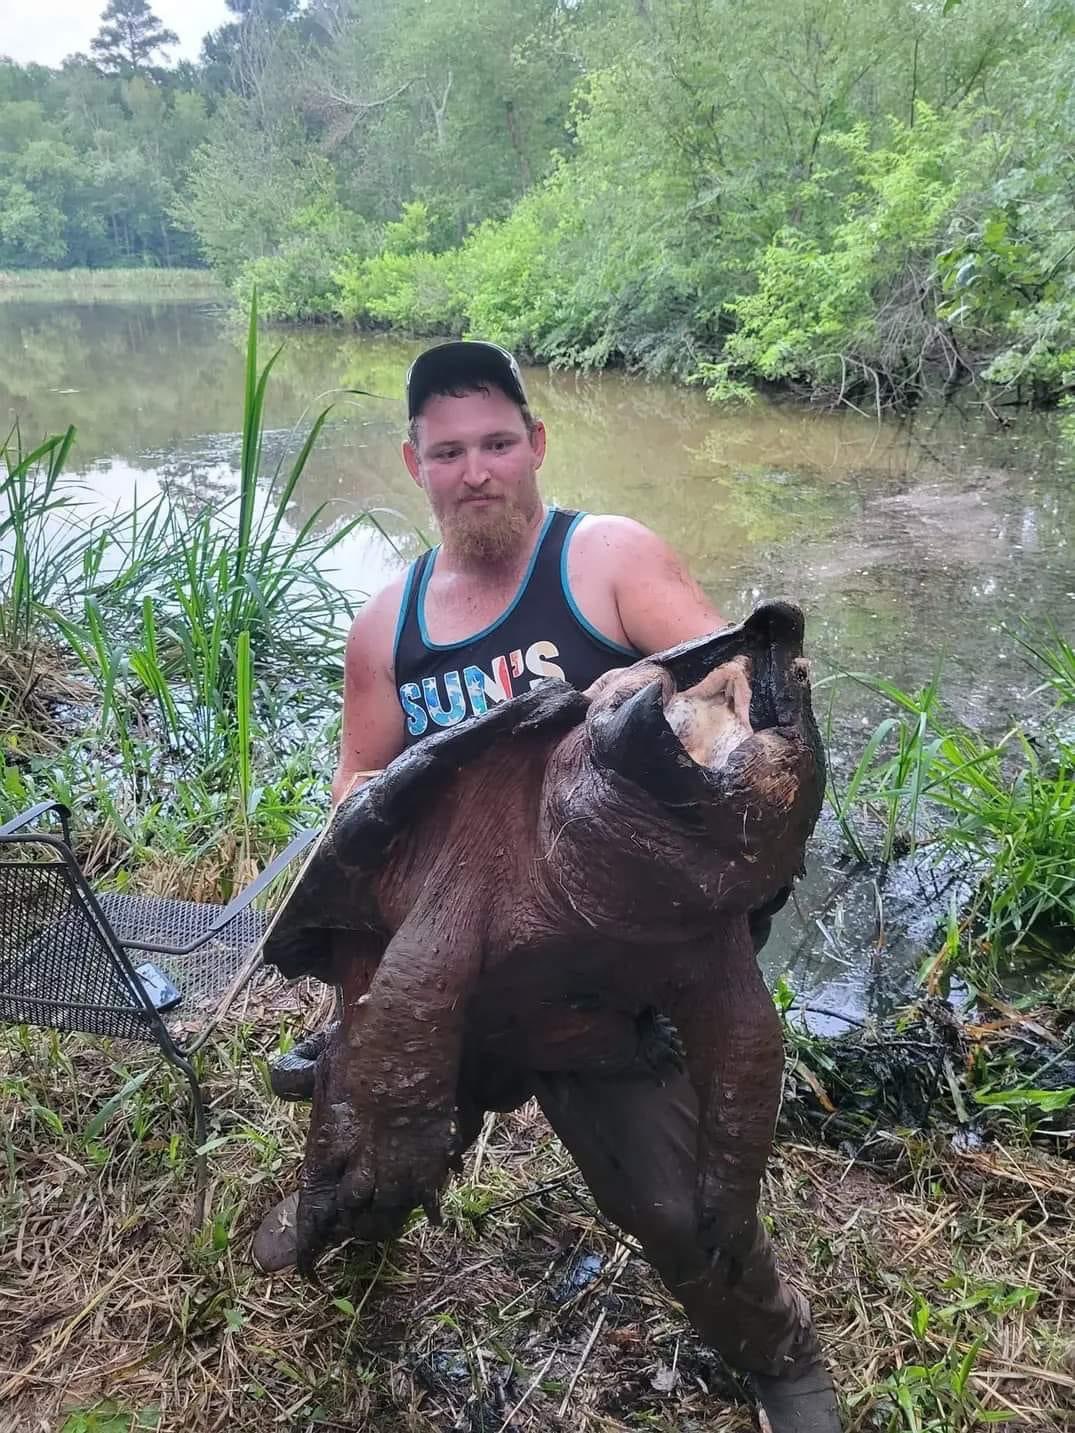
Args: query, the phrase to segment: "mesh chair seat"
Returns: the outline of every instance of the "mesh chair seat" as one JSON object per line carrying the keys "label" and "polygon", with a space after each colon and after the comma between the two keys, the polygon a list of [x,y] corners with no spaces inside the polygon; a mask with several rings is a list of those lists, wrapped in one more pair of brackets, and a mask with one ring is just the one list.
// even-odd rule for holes
{"label": "mesh chair seat", "polygon": [[80,898],[62,861],[33,860],[0,863],[0,1021],[152,1042],[157,1039],[152,1019],[112,954],[107,939]]}
{"label": "mesh chair seat", "polygon": [[[71,850],[67,808],[56,802],[42,802],[0,827],[0,1021],[158,1044],[165,1058],[189,1080],[199,1146],[205,1139],[204,1109],[195,1069],[139,978],[136,967],[147,960],[170,979],[182,996],[168,1018],[209,1010],[218,995],[232,985],[268,927],[269,916],[251,905],[317,833],[304,831],[228,906],[119,894],[95,895]],[[63,839],[32,829],[46,817],[59,817]]]}
{"label": "mesh chair seat", "polygon": [[108,894],[99,897],[100,906],[121,945],[186,946],[208,935],[206,942],[182,955],[152,954],[153,963],[172,980],[182,996],[181,1002],[167,1014],[185,1016],[206,1010],[234,979],[268,927],[269,914],[248,908],[241,910],[217,932],[209,934],[224,908],[218,905],[136,895]]}

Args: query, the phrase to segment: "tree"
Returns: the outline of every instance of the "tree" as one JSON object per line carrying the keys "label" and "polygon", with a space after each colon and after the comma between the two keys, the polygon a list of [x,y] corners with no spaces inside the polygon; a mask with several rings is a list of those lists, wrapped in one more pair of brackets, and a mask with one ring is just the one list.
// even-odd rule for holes
{"label": "tree", "polygon": [[154,14],[146,0],[110,0],[101,17],[102,24],[90,47],[98,68],[104,72],[114,74],[126,74],[148,67],[153,52],[178,44],[178,35],[165,28]]}

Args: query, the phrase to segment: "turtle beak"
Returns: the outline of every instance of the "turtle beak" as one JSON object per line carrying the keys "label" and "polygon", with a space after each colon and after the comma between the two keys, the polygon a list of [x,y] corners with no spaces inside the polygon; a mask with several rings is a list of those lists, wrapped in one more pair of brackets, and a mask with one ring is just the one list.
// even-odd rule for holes
{"label": "turtle beak", "polygon": [[657,676],[617,706],[594,715],[590,722],[593,757],[598,767],[617,774],[644,789],[666,806],[688,810],[695,809],[708,793],[708,773],[694,762],[682,745],[665,715],[666,683]]}
{"label": "turtle beak", "polygon": [[589,718],[591,746],[596,765],[643,788],[661,804],[686,815],[718,800],[724,788],[720,773],[734,749],[760,730],[802,726],[804,669],[801,658],[804,623],[800,609],[786,602],[761,603],[744,623],[653,656],[639,666],[641,675],[654,667],[653,678],[621,700],[615,692],[607,703],[597,700]]}

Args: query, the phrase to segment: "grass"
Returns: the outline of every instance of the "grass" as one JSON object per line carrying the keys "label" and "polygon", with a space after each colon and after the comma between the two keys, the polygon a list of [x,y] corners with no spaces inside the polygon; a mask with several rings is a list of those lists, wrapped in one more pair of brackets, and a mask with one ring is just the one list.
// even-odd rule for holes
{"label": "grass", "polygon": [[45,632],[39,619],[42,603],[57,600],[66,591],[70,569],[81,558],[81,540],[72,522],[78,503],[62,484],[63,468],[74,439],[73,427],[26,452],[16,425],[0,447],[4,475],[0,485],[0,560],[3,564],[0,585],[0,725],[8,750],[19,735],[34,750],[48,749],[60,737],[54,711],[59,704],[87,695],[86,685],[70,677],[52,634]]}
{"label": "grass", "polygon": [[[294,495],[328,412],[326,407],[293,442],[293,455],[270,468],[262,460],[265,405],[276,353],[259,365],[256,296],[251,306],[246,356],[240,466],[237,496],[195,511],[163,499],[116,514],[87,516],[77,482],[65,478],[64,467],[76,438],[73,428],[24,454],[15,429],[5,446],[7,473],[0,494],[0,713],[6,732],[0,807],[7,814],[45,795],[76,803],[90,870],[110,875],[143,865],[149,853],[173,855],[180,882],[195,880],[202,887],[212,848],[240,851],[240,866],[319,815],[332,764],[343,642],[352,604],[325,574],[332,552],[362,518],[321,531],[322,507],[295,530],[289,521]],[[234,885],[232,855],[219,864],[224,895]]]}
{"label": "grass", "polygon": [[1054,703],[1054,713],[1035,734],[1018,725],[992,741],[950,720],[943,710],[939,674],[920,692],[908,693],[885,681],[854,677],[893,710],[876,727],[845,780],[831,761],[827,800],[852,857],[876,873],[880,909],[885,881],[893,862],[916,851],[934,855],[944,851],[977,874],[977,890],[968,907],[959,913],[957,942],[950,944],[948,963],[989,987],[1025,955],[1075,956],[1075,745],[1065,714],[1075,702],[1075,663],[1070,645],[1056,631],[1041,640],[1022,640],[1021,647]]}
{"label": "grass", "polygon": [[208,269],[168,269],[139,267],[123,269],[32,269],[0,271],[0,300],[29,298],[65,299],[77,301],[137,299],[224,298],[226,290]]}
{"label": "grass", "polygon": [[[288,988],[266,975],[199,1056],[210,1105],[210,1220],[193,1228],[190,1151],[183,1089],[159,1066],[135,1089],[131,1077],[152,1064],[135,1049],[10,1030],[0,1041],[0,1115],[4,1132],[0,1238],[7,1253],[0,1281],[0,1399],[14,1426],[52,1428],[270,1429],[485,1430],[746,1430],[753,1426],[742,1391],[697,1339],[641,1258],[598,1216],[569,1159],[534,1109],[491,1118],[445,1203],[446,1227],[436,1231],[418,1217],[403,1240],[389,1249],[353,1248],[330,1257],[319,1289],[290,1276],[260,1277],[248,1262],[249,1239],[261,1214],[290,1186],[301,1152],[305,1111],[266,1094],[265,1063],[282,1043],[326,1018],[321,987]],[[946,1138],[876,1133],[874,1151],[857,1158],[786,1129],[769,1173],[764,1207],[788,1270],[811,1299],[846,1405],[848,1430],[953,1430],[981,1426],[987,1418],[1045,1433],[1070,1428],[1074,1405],[1075,1167],[1034,1149],[1007,1143],[955,1153]],[[109,1099],[126,1083],[128,1100],[106,1118]]]}

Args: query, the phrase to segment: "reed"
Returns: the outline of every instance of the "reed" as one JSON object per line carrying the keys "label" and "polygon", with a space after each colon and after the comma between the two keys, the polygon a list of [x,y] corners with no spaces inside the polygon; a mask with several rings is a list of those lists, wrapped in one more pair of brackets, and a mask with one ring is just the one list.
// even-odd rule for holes
{"label": "reed", "polygon": [[[939,673],[920,693],[908,693],[882,680],[852,677],[895,710],[878,723],[845,781],[831,762],[827,802],[855,860],[874,871],[881,888],[892,860],[927,847],[955,853],[979,874],[976,893],[958,921],[959,941],[945,938],[945,965],[960,965],[977,980],[991,983],[1018,955],[1046,953],[1061,961],[1075,934],[1075,747],[1061,719],[1047,720],[1042,734],[1033,740],[1018,726],[992,742],[946,718],[941,705]],[[1075,665],[1070,645],[1053,633],[1047,640],[1023,640],[1023,649],[1054,697],[1058,715],[1075,701]]]}
{"label": "reed", "polygon": [[5,447],[6,475],[0,490],[0,643],[5,652],[51,647],[93,684],[83,688],[83,729],[68,719],[64,748],[9,775],[4,806],[61,790],[74,796],[93,830],[102,868],[115,870],[122,862],[121,841],[131,842],[131,862],[151,848],[203,852],[211,833],[223,846],[241,834],[243,847],[285,837],[288,827],[309,820],[327,792],[345,633],[354,606],[324,572],[331,552],[366,516],[329,528],[321,506],[296,530],[289,520],[293,499],[330,409],[324,407],[295,439],[295,455],[267,469],[263,462],[264,412],[277,352],[259,367],[256,294],[249,312],[238,490],[234,496],[194,513],[160,498],[105,517],[87,517],[76,482],[63,473],[75,436],[72,428],[23,454],[15,429]]}

